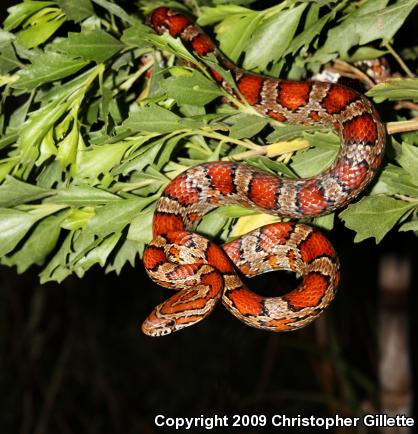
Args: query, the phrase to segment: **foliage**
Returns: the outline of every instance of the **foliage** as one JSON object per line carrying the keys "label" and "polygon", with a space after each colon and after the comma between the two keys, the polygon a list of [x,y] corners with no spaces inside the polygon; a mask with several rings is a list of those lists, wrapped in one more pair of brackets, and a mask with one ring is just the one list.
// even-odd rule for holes
{"label": "foliage", "polygon": [[[286,125],[256,116],[252,108],[237,101],[220,89],[179,41],[167,35],[157,36],[144,23],[143,16],[160,3],[142,0],[139,9],[131,11],[110,0],[25,0],[11,8],[0,32],[0,85],[2,90],[0,110],[0,261],[24,273],[32,264],[46,265],[40,275],[41,281],[61,281],[72,273],[81,276],[95,264],[118,273],[127,262],[133,265],[151,237],[151,221],[155,202],[169,180],[193,164],[221,159],[244,160],[265,170],[289,176],[310,176],[324,169],[336,155],[339,141],[334,134],[314,128]],[[307,78],[336,57],[347,61],[376,57],[389,52],[400,62],[402,74],[406,66],[389,44],[416,5],[418,0],[368,0],[360,2],[325,0],[286,0],[262,10],[250,9],[251,1],[214,1],[163,2],[184,9],[190,7],[202,26],[213,25],[221,49],[231,59],[254,71],[296,79]],[[339,214],[345,225],[357,232],[356,242],[372,236],[379,242],[395,225],[402,231],[418,229],[418,133],[410,132],[392,138],[385,163],[373,187],[358,201]],[[224,240],[264,221],[260,214],[234,206],[216,210],[203,219],[199,231]],[[376,86],[368,94],[378,103],[391,100],[387,120],[406,121],[396,111],[396,102],[417,101],[418,78],[397,79]],[[314,220],[314,224],[330,230],[335,220],[332,215]],[[417,61],[418,52],[411,46],[406,55],[411,62]],[[412,118],[417,107],[412,104],[401,115]],[[219,70],[229,80],[228,72]],[[236,217],[239,221],[231,233]]]}

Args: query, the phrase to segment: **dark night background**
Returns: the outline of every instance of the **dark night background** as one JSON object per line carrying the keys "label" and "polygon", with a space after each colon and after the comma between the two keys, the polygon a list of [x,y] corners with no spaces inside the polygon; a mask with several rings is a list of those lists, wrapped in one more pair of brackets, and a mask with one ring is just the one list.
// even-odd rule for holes
{"label": "dark night background", "polygon": [[[138,260],[135,269],[126,266],[120,276],[106,275],[99,267],[81,279],[68,278],[61,284],[39,285],[36,268],[20,276],[14,269],[0,267],[0,433],[64,433],[145,433],[162,432],[153,423],[156,414],[179,417],[243,414],[271,414],[331,416],[355,416],[363,412],[379,412],[381,397],[379,386],[378,312],[379,308],[378,268],[383,257],[391,254],[412,264],[412,280],[406,295],[392,299],[394,308],[404,305],[410,317],[410,336],[413,377],[416,386],[417,360],[416,346],[417,338],[416,252],[418,245],[415,234],[392,232],[379,246],[370,240],[357,244],[353,243],[354,233],[340,225],[328,235],[339,253],[342,265],[342,281],[335,301],[322,317],[311,326],[291,334],[271,334],[247,327],[232,316],[220,304],[211,316],[196,326],[168,337],[155,339],[142,335],[138,327],[155,305],[169,297],[171,291],[154,286],[144,272],[142,264]],[[295,283],[285,277],[271,275],[257,279],[251,286],[260,289],[281,282],[290,285]],[[7,6],[16,2],[2,0],[1,21],[5,16]],[[412,45],[411,36],[404,32],[398,37]],[[257,432],[262,430],[243,428],[233,432]],[[416,403],[413,416],[417,418]]]}

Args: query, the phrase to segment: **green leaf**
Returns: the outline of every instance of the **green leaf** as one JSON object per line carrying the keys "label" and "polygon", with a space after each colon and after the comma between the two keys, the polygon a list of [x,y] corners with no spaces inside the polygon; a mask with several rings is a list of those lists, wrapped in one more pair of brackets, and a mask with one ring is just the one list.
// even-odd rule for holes
{"label": "green leaf", "polygon": [[69,57],[74,58],[80,57],[87,61],[94,61],[97,63],[102,63],[117,53],[123,48],[123,44],[118,40],[100,28],[95,28],[95,29],[78,33],[69,33],[67,38],[60,40],[54,44],[54,49],[61,52]]}
{"label": "green leaf", "polygon": [[379,177],[377,182],[373,188],[372,193],[375,194],[381,194],[383,193],[388,195],[399,194],[406,195],[412,197],[418,197],[418,185],[407,171],[401,167],[396,166],[392,164],[388,164],[383,170]]}
{"label": "green leaf", "polygon": [[246,114],[238,115],[234,118],[234,123],[231,128],[230,131],[231,136],[237,139],[246,138],[250,138],[257,134],[268,124],[269,120],[268,118],[254,115]]}
{"label": "green leaf", "polygon": [[[345,5],[345,2],[339,2],[339,4],[334,5],[329,13],[325,15],[318,19],[318,15],[319,5],[312,5],[308,12],[308,16],[306,21],[304,30],[295,37],[293,39],[287,49],[285,54],[292,53],[296,53],[301,47],[306,51],[311,43],[318,37],[320,36],[321,32],[324,27],[330,20],[334,19],[338,11],[342,9]],[[316,18],[309,19],[310,16]]]}
{"label": "green leaf", "polygon": [[409,144],[404,142],[401,148],[401,154],[397,158],[397,160],[402,167],[409,173],[415,182],[416,185],[418,185],[418,170],[417,172],[418,164],[418,147]]}
{"label": "green leaf", "polygon": [[109,264],[106,269],[106,273],[113,271],[119,275],[122,269],[126,263],[130,263],[133,268],[135,266],[135,262],[137,257],[142,255],[144,245],[140,243],[127,239],[126,239],[116,254],[112,264]]}
{"label": "green leaf", "polygon": [[165,141],[165,137],[156,141],[152,142],[141,148],[135,153],[128,158],[118,166],[117,166],[112,170],[112,174],[116,175],[121,174],[126,175],[133,171],[141,173],[144,168],[149,165],[153,164],[158,154],[164,145]]}
{"label": "green leaf", "polygon": [[133,16],[129,15],[125,10],[116,4],[111,2],[112,1],[104,0],[93,0],[93,2],[102,7],[107,11],[130,24],[135,24],[136,20]]}
{"label": "green leaf", "polygon": [[216,237],[221,231],[224,226],[228,220],[228,217],[220,211],[220,208],[218,208],[204,216],[203,220],[199,224],[197,230],[198,233],[208,237]]}
{"label": "green leaf", "polygon": [[142,245],[147,244],[152,240],[152,225],[153,215],[155,210],[155,206],[151,206],[144,210],[135,217],[132,221],[130,225],[127,237],[129,241],[130,240]]}
{"label": "green leaf", "polygon": [[21,68],[22,65],[16,56],[13,46],[12,42],[7,39],[7,33],[0,30],[0,75],[5,74],[17,68]]}
{"label": "green leaf", "polygon": [[305,131],[313,131],[318,130],[318,128],[301,125],[293,124],[280,124],[274,126],[274,131],[268,135],[266,139],[268,143],[273,143],[281,141],[289,141],[298,137],[301,137]]}
{"label": "green leaf", "polygon": [[264,156],[256,156],[258,157],[253,157],[246,160],[250,164],[263,170],[275,174],[281,174],[286,176],[290,178],[297,178],[297,176],[293,170],[290,167],[279,161],[276,161]]}
{"label": "green leaf", "polygon": [[76,22],[79,22],[90,16],[94,15],[93,5],[90,0],[56,0],[59,6],[65,14],[69,20],[72,20]]}
{"label": "green leaf", "polygon": [[17,89],[31,90],[43,84],[66,77],[75,73],[88,64],[87,60],[81,59],[76,59],[54,52],[46,52],[38,55],[33,58],[33,63],[19,73],[20,77],[12,86]]}
{"label": "green leaf", "polygon": [[372,97],[378,103],[382,102],[386,100],[410,100],[418,102],[418,78],[396,78],[386,81],[375,86],[367,92],[367,96]]}
{"label": "green leaf", "polygon": [[242,16],[248,14],[253,14],[254,11],[238,5],[226,4],[228,5],[220,5],[216,7],[205,7],[205,6],[201,8],[201,13],[197,22],[199,25],[203,26],[216,23],[234,15]]}
{"label": "green leaf", "polygon": [[149,39],[149,37],[152,33],[151,28],[141,23],[136,23],[135,25],[128,28],[124,30],[121,38],[121,42],[128,46],[137,47],[146,47],[153,46]]}
{"label": "green leaf", "polygon": [[26,234],[33,224],[40,218],[30,213],[12,209],[0,208],[0,257],[8,253],[14,249],[19,242]]}
{"label": "green leaf", "polygon": [[17,41],[26,48],[33,48],[38,46],[48,40],[65,21],[65,17],[58,8],[45,8],[27,20],[27,24],[30,25],[17,34]]}
{"label": "green leaf", "polygon": [[165,80],[161,84],[166,92],[168,97],[173,98],[179,104],[188,104],[200,106],[207,104],[223,94],[222,90],[218,85],[204,77],[202,74],[196,71],[191,71],[183,70],[182,75],[173,76]]}
{"label": "green leaf", "polygon": [[306,151],[298,152],[292,159],[291,167],[300,177],[305,178],[319,174],[321,172],[330,166],[335,159],[338,152],[339,143],[340,143],[339,139],[333,132],[325,133],[317,131],[312,134],[305,133],[304,136],[311,145],[315,147]]}
{"label": "green leaf", "polygon": [[269,18],[257,27],[245,49],[246,55],[245,54],[244,68],[248,69],[259,68],[264,71],[268,64],[273,61],[277,62],[282,56],[288,48],[298,26],[301,16],[307,5],[303,4],[289,10],[283,11]]}
{"label": "green leaf", "polygon": [[414,220],[403,224],[399,229],[400,232],[412,231],[417,232],[418,230],[418,220]]}
{"label": "green leaf", "polygon": [[312,222],[313,225],[320,228],[324,230],[332,230],[334,226],[335,217],[335,213],[332,213],[327,215],[314,218]]}
{"label": "green leaf", "polygon": [[75,207],[90,206],[105,204],[109,202],[118,201],[122,200],[118,196],[104,190],[88,185],[71,185],[66,189],[61,189],[57,190],[54,196],[45,201],[46,202],[60,204],[64,204]]}
{"label": "green leaf", "polygon": [[259,24],[262,18],[262,15],[253,11],[248,11],[247,15],[234,15],[229,17],[216,27],[216,31],[220,46],[221,51],[227,55],[232,61],[237,61],[244,50],[251,36]]}
{"label": "green leaf", "polygon": [[61,229],[60,225],[65,217],[65,213],[49,216],[36,225],[34,230],[21,249],[17,251],[14,255],[7,257],[2,260],[4,264],[9,266],[16,265],[18,273],[22,273],[28,269],[32,264],[42,265],[44,262],[46,257],[54,248],[58,240]]}
{"label": "green leaf", "polygon": [[96,214],[89,220],[87,228],[91,232],[102,237],[112,233],[121,232],[126,225],[132,222],[135,216],[146,206],[155,200],[153,196],[145,198],[139,198],[127,199],[110,203],[101,207],[96,210]]}
{"label": "green leaf", "polygon": [[347,227],[357,232],[354,242],[359,242],[367,238],[372,237],[376,238],[376,243],[379,243],[387,233],[400,219],[411,212],[418,204],[418,203],[412,203],[394,199],[390,197],[380,196],[363,197],[359,202],[351,205],[339,215]]}
{"label": "green leaf", "polygon": [[399,0],[390,6],[386,7],[388,0],[370,0],[363,4],[342,21],[342,23],[329,31],[327,39],[323,47],[315,53],[311,61],[321,57],[326,53],[339,53],[343,58],[348,56],[349,49],[357,45],[365,45],[373,41],[381,39],[385,42],[389,42],[410,13],[417,4],[417,0]]}
{"label": "green leaf", "polygon": [[50,261],[44,270],[39,274],[40,278],[40,283],[43,284],[49,281],[55,281],[59,283],[71,274],[72,270],[66,266],[67,257],[71,251],[72,240],[74,236],[74,232],[70,232],[62,243],[58,251]]}
{"label": "green leaf", "polygon": [[52,195],[53,191],[20,181],[8,175],[5,182],[0,187],[0,207],[11,207],[28,202],[43,198]]}
{"label": "green leaf", "polygon": [[119,233],[115,233],[102,240],[99,245],[95,246],[85,254],[84,254],[75,262],[74,266],[74,270],[79,278],[83,277],[84,273],[94,265],[98,264],[103,268],[108,257],[113,250],[122,235]]}
{"label": "green leaf", "polygon": [[4,29],[8,31],[13,30],[29,17],[40,10],[49,6],[54,6],[54,1],[49,1],[27,0],[7,9],[9,14],[4,23]]}
{"label": "green leaf", "polygon": [[93,179],[102,174],[108,173],[113,168],[120,163],[121,160],[126,151],[135,144],[131,141],[122,142],[95,146],[91,146],[87,149],[83,150],[81,153],[76,177],[79,179],[88,178]]}
{"label": "green leaf", "polygon": [[124,122],[123,126],[128,128],[133,132],[144,131],[162,133],[166,133],[174,131],[181,128],[181,118],[172,112],[159,106],[151,103],[149,106],[141,107],[138,111],[130,113],[128,119]]}

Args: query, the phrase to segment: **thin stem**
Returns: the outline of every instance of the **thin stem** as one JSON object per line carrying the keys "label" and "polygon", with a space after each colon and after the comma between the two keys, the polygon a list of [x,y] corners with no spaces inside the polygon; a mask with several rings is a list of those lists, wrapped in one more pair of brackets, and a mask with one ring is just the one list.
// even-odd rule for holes
{"label": "thin stem", "polygon": [[398,101],[394,107],[395,110],[407,109],[411,110],[418,111],[418,104],[410,101]]}
{"label": "thin stem", "polygon": [[385,46],[391,54],[396,60],[404,71],[408,77],[412,78],[416,77],[415,76],[399,55],[388,42],[387,44],[386,42]]}
{"label": "thin stem", "polygon": [[124,82],[120,84],[119,88],[114,90],[113,95],[117,94],[120,90],[126,91],[130,89],[130,88],[137,79],[150,68],[151,68],[154,63],[154,59],[151,59],[150,61],[145,64],[140,68],[125,81]]}
{"label": "thin stem", "polygon": [[401,200],[412,203],[418,203],[418,199],[408,196],[399,194],[395,194],[394,197]]}
{"label": "thin stem", "polygon": [[270,158],[273,158],[282,155],[286,155],[287,163],[290,159],[290,157],[295,151],[308,148],[311,145],[303,139],[296,139],[288,142],[278,142],[270,145],[264,146],[260,146],[256,149],[252,149],[244,152],[231,155],[223,158],[224,161],[233,160],[244,160],[244,159],[256,156],[265,155]]}
{"label": "thin stem", "polygon": [[134,190],[150,185],[157,183],[156,179],[146,179],[141,181],[133,183],[120,183],[120,185],[115,185],[115,188],[112,189],[113,192],[118,192],[123,191],[125,192]]}
{"label": "thin stem", "polygon": [[418,130],[418,117],[407,121],[391,122],[390,122],[386,124],[387,132],[390,134],[394,134],[404,132],[414,131]]}
{"label": "thin stem", "polygon": [[203,130],[197,130],[191,132],[190,135],[192,135],[196,134],[215,139],[219,140],[222,142],[227,142],[246,147],[248,149],[256,149],[260,148],[260,146],[248,140],[243,140],[237,139],[215,132],[210,132]]}
{"label": "thin stem", "polygon": [[340,59],[337,59],[333,62],[336,66],[335,70],[341,74],[348,77],[352,78],[357,79],[368,85],[371,89],[375,84],[370,78],[370,77],[359,69]]}

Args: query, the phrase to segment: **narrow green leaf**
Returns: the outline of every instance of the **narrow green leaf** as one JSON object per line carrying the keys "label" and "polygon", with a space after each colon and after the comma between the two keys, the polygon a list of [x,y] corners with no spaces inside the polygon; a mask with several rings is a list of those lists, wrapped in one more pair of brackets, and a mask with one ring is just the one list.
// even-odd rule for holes
{"label": "narrow green leaf", "polygon": [[25,28],[17,34],[17,40],[24,48],[32,48],[37,47],[47,41],[61,26],[65,22],[65,18],[59,9],[55,8],[45,15],[41,10],[41,17],[35,20],[33,16],[34,22],[30,26]]}
{"label": "narrow green leaf", "polygon": [[14,209],[0,208],[0,257],[8,253],[14,249],[18,243],[26,234],[30,228],[39,218],[32,214]]}
{"label": "narrow green leaf", "polygon": [[24,244],[22,248],[10,257],[4,258],[3,263],[9,266],[16,265],[18,273],[22,273],[28,269],[32,264],[42,265],[44,262],[46,257],[54,248],[58,240],[61,229],[60,225],[65,217],[65,213],[62,214],[49,216],[38,223],[33,232]]}
{"label": "narrow green leaf", "polygon": [[29,17],[40,10],[49,6],[54,6],[54,1],[49,1],[27,0],[7,9],[9,14],[4,23],[4,29],[8,31],[13,30]]}
{"label": "narrow green leaf", "polygon": [[121,236],[121,233],[115,233],[105,238],[98,246],[93,247],[87,254],[82,255],[80,259],[75,262],[74,267],[74,271],[76,272],[77,276],[81,278],[89,268],[90,269],[93,265],[98,264],[103,268],[108,257],[113,250]]}
{"label": "narrow green leaf", "polygon": [[418,78],[393,78],[393,79],[386,81],[375,86],[367,92],[367,96],[372,97],[375,101],[379,103],[388,100],[410,100],[418,102]]}
{"label": "narrow green leaf", "polygon": [[226,4],[224,5],[219,5],[215,7],[207,7],[205,6],[201,8],[201,14],[197,22],[199,25],[203,26],[216,23],[234,15],[242,16],[248,14],[252,14],[253,11],[244,7],[237,5]]}
{"label": "narrow green leaf", "polygon": [[72,274],[72,270],[66,266],[67,257],[71,251],[72,240],[74,236],[74,232],[70,232],[62,243],[58,251],[39,275],[41,284],[51,281],[55,281],[59,283],[67,277]]}
{"label": "narrow green leaf", "polygon": [[115,201],[120,201],[121,199],[116,195],[104,190],[88,185],[80,185],[78,186],[72,185],[65,189],[56,190],[56,194],[52,197],[44,201],[59,204],[66,204],[75,207],[92,206],[104,204]]}
{"label": "narrow green leaf", "polygon": [[219,210],[221,209],[217,209],[207,214],[206,214],[198,226],[197,231],[201,234],[205,236],[212,237],[216,237],[220,233],[222,229],[225,225],[229,218]]}
{"label": "narrow green leaf", "polygon": [[125,12],[125,10],[116,4],[111,2],[112,1],[104,0],[93,0],[93,2],[102,7],[107,11],[121,19],[133,25],[136,21],[136,19],[132,16]]}
{"label": "narrow green leaf", "polygon": [[20,181],[10,176],[8,176],[5,181],[0,187],[0,207],[4,207],[6,208],[29,202],[46,197],[54,193],[53,191]]}
{"label": "narrow green leaf", "polygon": [[112,264],[109,264],[106,269],[106,273],[113,271],[119,275],[122,269],[127,262],[133,267],[135,266],[135,262],[137,257],[141,256],[144,248],[143,244],[133,241],[129,239],[126,239],[116,254]]}

